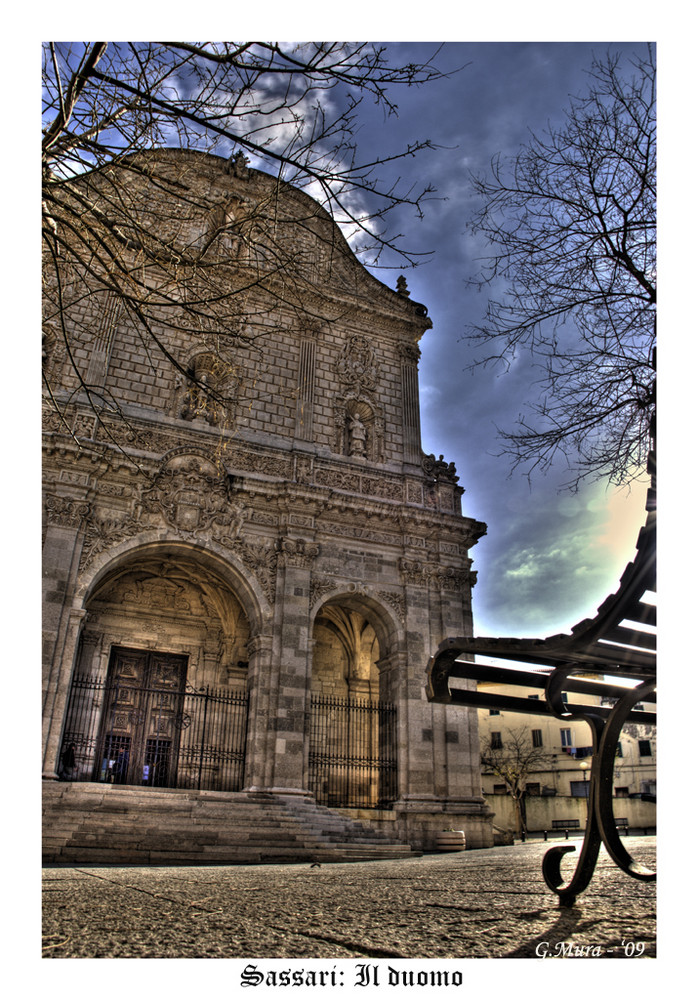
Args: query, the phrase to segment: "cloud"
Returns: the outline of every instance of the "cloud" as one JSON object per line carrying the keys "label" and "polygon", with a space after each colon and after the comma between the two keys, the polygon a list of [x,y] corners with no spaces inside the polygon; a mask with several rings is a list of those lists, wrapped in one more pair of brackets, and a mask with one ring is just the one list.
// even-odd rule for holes
{"label": "cloud", "polygon": [[[479,577],[473,596],[476,632],[493,635],[544,635],[564,631],[589,614],[617,587],[620,574],[633,554],[635,538],[644,519],[641,487],[632,498],[607,492],[600,484],[585,486],[574,497],[561,490],[568,474],[563,461],[531,484],[502,457],[496,428],[510,429],[538,394],[537,373],[525,351],[519,354],[506,372],[495,367],[469,374],[466,370],[473,357],[473,346],[464,339],[468,326],[482,321],[492,289],[481,292],[467,282],[477,276],[487,244],[466,230],[476,203],[468,171],[487,172],[494,154],[513,155],[529,137],[561,119],[570,95],[586,89],[593,50],[604,52],[605,43],[454,43],[445,46],[441,62],[450,69],[468,62],[466,69],[445,81],[408,92],[399,99],[401,117],[387,123],[366,119],[361,139],[377,149],[394,148],[403,140],[427,137],[443,146],[408,162],[416,182],[431,182],[438,190],[419,222],[410,211],[395,215],[409,245],[436,252],[428,263],[407,273],[412,299],[426,304],[434,326],[421,340],[420,387],[423,449],[455,462],[464,492],[463,514],[488,523],[488,532],[470,552]],[[403,43],[398,54],[416,60],[425,48],[419,43]]]}

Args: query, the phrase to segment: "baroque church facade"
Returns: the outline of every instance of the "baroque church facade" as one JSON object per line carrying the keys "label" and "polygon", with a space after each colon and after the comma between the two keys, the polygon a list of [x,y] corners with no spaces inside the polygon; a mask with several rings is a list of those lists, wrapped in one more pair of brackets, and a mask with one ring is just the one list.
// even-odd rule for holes
{"label": "baroque church facade", "polygon": [[[419,340],[432,323],[401,281],[393,292],[362,268],[329,216],[309,196],[258,171],[207,154],[170,150],[153,154],[162,173],[178,180],[183,201],[168,208],[180,239],[205,244],[207,259],[219,259],[232,284],[244,269],[267,275],[238,295],[240,336],[222,344],[165,319],[156,332],[159,348],[147,347],[122,301],[102,290],[74,296],[62,311],[71,349],[61,333],[50,277],[46,282],[44,362],[52,399],[44,420],[43,631],[43,779],[49,858],[58,859],[80,823],[118,794],[135,827],[160,803],[171,800],[268,803],[330,810],[421,851],[431,847],[440,829],[464,829],[470,847],[492,844],[491,813],[482,797],[476,712],[426,702],[424,668],[443,636],[471,634],[471,549],[486,527],[461,513],[461,489],[453,466],[421,450],[418,387]],[[274,284],[268,259],[244,239],[246,218],[292,252],[299,277],[293,292]],[[109,858],[108,831],[95,841]]]}

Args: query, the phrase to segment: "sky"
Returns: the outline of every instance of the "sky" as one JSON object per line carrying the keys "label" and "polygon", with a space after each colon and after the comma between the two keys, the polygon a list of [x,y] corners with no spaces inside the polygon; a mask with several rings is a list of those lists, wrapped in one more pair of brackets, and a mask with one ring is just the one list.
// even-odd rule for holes
{"label": "sky", "polygon": [[[475,631],[479,635],[543,636],[566,631],[576,622],[592,615],[608,594],[616,590],[621,572],[633,556],[635,542],[644,517],[645,484],[618,492],[601,483],[587,485],[574,495],[564,488],[566,470],[560,467],[529,482],[523,472],[512,472],[508,458],[498,456],[497,428],[512,429],[531,396],[535,374],[524,362],[506,375],[492,371],[465,372],[473,353],[465,339],[466,325],[483,319],[488,293],[467,286],[467,280],[476,276],[484,246],[465,230],[478,202],[468,178],[469,171],[485,172],[495,154],[514,155],[532,132],[540,135],[548,124],[561,124],[571,95],[586,92],[592,58],[610,48],[626,55],[643,54],[644,44],[555,42],[445,43],[436,61],[444,69],[464,68],[446,80],[395,92],[400,114],[398,120],[366,115],[359,137],[359,151],[387,152],[415,139],[429,139],[442,148],[425,152],[399,166],[402,179],[435,186],[434,200],[427,202],[423,220],[406,210],[399,221],[409,249],[433,252],[428,262],[405,272],[411,297],[427,306],[434,327],[421,338],[420,386],[423,450],[454,462],[463,488],[463,514],[488,524],[488,532],[470,552],[478,579],[473,596]],[[399,43],[390,45],[393,61],[418,61],[435,51],[431,43]],[[376,276],[394,288],[396,273],[379,269]]]}

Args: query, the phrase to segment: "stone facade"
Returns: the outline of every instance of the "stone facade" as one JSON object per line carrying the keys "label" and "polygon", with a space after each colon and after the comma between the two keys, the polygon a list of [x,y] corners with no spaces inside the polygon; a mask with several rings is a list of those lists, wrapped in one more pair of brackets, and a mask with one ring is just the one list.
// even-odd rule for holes
{"label": "stone facade", "polygon": [[[159,169],[175,173],[210,211],[186,210],[193,198],[171,205],[163,225],[177,225],[178,239],[209,242],[235,289],[236,267],[269,272],[268,260],[252,261],[239,224],[226,236],[225,219],[261,217],[273,194],[279,254],[293,248],[297,278],[290,293],[270,277],[237,293],[238,327],[222,345],[209,330],[187,335],[166,314],[154,332],[163,349],[148,349],[126,308],[103,292],[74,296],[64,314],[71,336],[71,362],[61,345],[49,278],[47,283],[44,366],[61,413],[47,405],[44,440],[44,778],[56,780],[71,721],[67,717],[73,679],[77,674],[105,682],[116,677],[115,650],[172,656],[185,665],[186,689],[245,691],[248,699],[242,790],[301,796],[325,794],[308,755],[314,696],[393,706],[397,722],[392,742],[396,782],[391,803],[372,801],[369,781],[361,806],[415,847],[426,846],[435,829],[463,827],[472,847],[492,844],[490,813],[481,795],[476,712],[426,702],[423,678],[429,654],[446,635],[471,634],[471,549],[486,527],[461,514],[461,493],[454,467],[421,451],[418,394],[419,339],[431,326],[424,307],[377,281],[357,262],[329,217],[309,197],[243,165],[232,173],[218,157],[172,150],[157,155]],[[99,765],[83,755],[69,779],[100,781]],[[98,411],[76,378],[74,364],[104,404]],[[133,740],[133,710],[123,739]],[[349,806],[338,793],[329,805]]]}

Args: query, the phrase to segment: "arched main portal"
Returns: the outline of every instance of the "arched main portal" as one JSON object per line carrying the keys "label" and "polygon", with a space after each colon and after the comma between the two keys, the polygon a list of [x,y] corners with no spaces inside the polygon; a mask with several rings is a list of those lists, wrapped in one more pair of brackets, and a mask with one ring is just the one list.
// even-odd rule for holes
{"label": "arched main portal", "polygon": [[371,602],[351,594],[333,598],[321,606],[314,620],[308,744],[308,786],[320,803],[336,807],[386,808],[397,798],[397,721],[388,672],[380,667],[387,662],[393,643],[382,612]]}
{"label": "arched main portal", "polygon": [[230,582],[196,551],[152,546],[135,550],[102,575],[85,600],[86,614],[71,685],[62,740],[60,778],[146,786],[235,790],[243,787],[246,739],[249,620]]}

